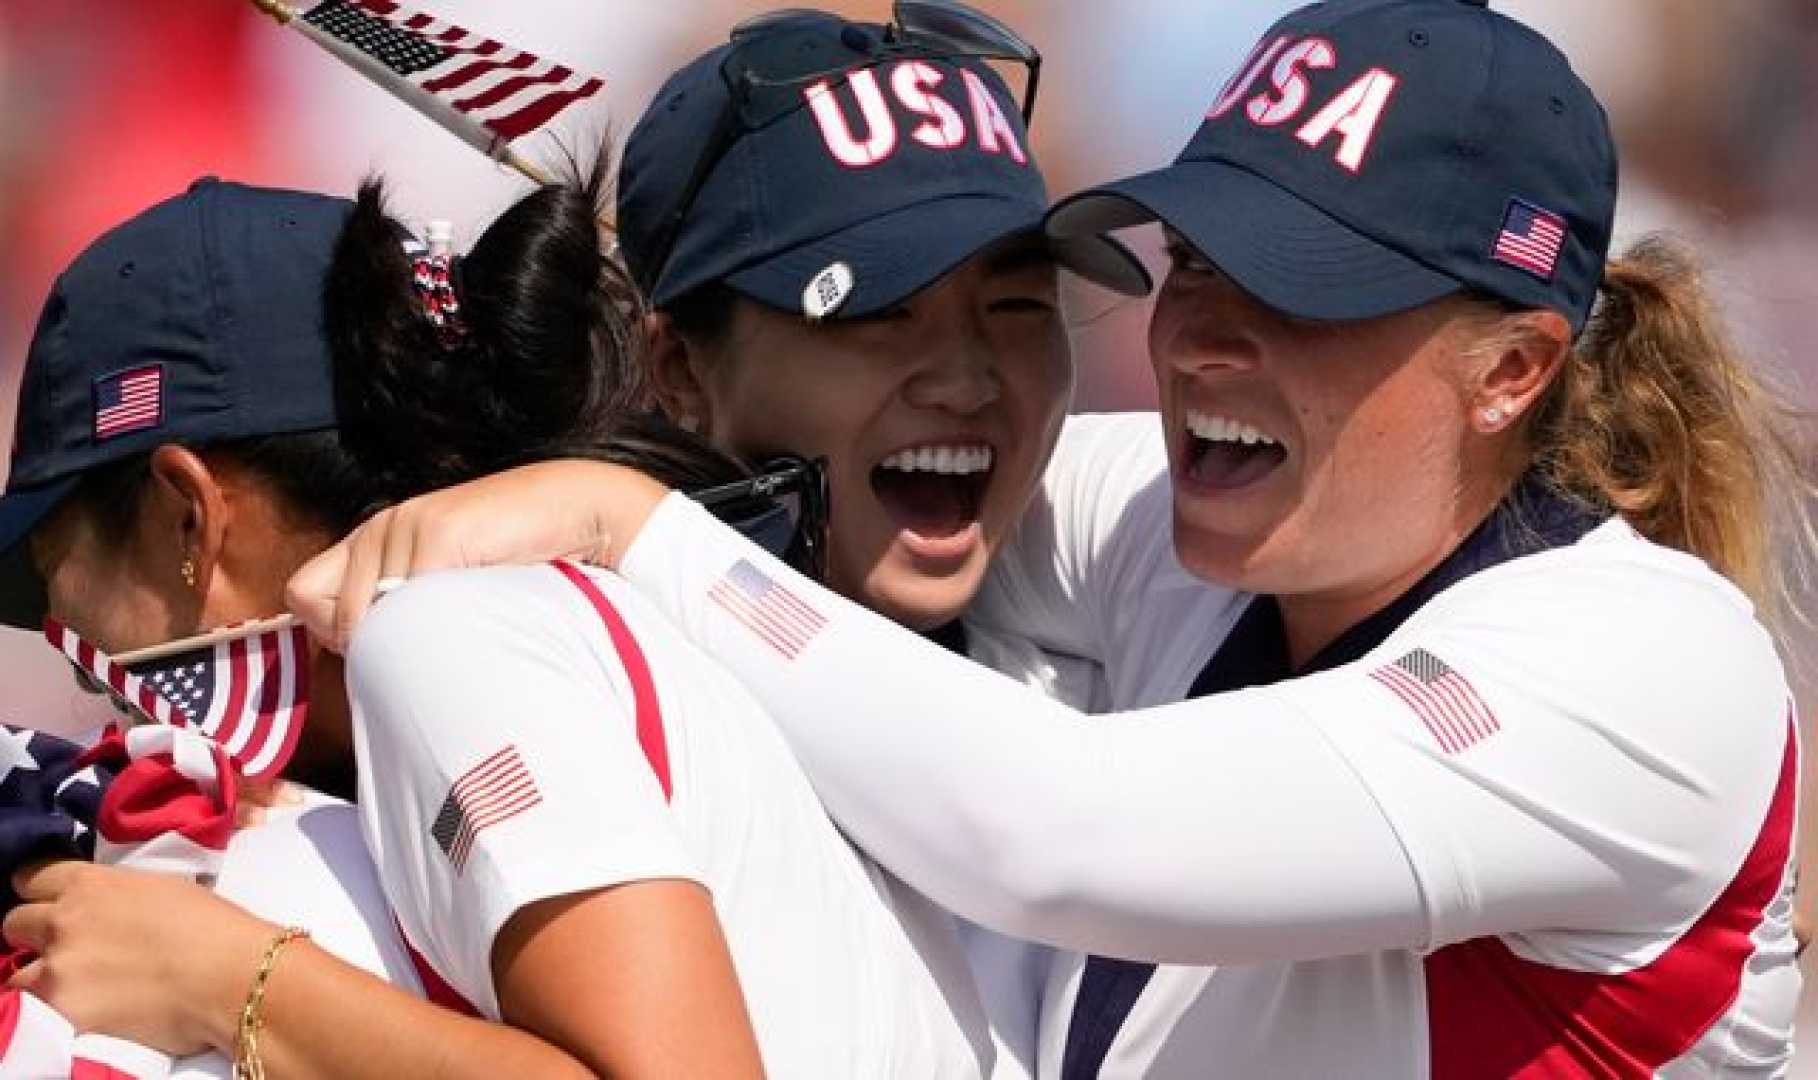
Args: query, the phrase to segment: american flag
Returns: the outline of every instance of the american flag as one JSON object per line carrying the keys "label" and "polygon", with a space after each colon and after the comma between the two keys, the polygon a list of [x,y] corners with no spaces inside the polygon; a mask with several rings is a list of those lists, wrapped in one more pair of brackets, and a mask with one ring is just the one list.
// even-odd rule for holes
{"label": "american flag", "polygon": [[112,697],[118,706],[130,714],[136,714],[156,723],[185,726],[190,720],[180,708],[175,707],[140,677],[117,664],[106,654],[54,619],[47,619],[43,627],[46,638],[67,657],[79,671]]}
{"label": "american flag", "polygon": [[826,624],[826,618],[808,604],[746,560],[741,559],[708,589],[708,597],[786,658],[794,659]]}
{"label": "american flag", "polygon": [[1566,222],[1562,217],[1520,199],[1510,199],[1502,227],[1497,236],[1492,253],[1494,259],[1523,269],[1545,280],[1552,279],[1567,233]]}
{"label": "american flag", "polygon": [[[126,733],[111,729],[95,746],[84,748],[51,735],[0,725],[0,913],[19,902],[11,887],[13,873],[42,858],[63,857],[179,874],[208,884],[215,880],[234,827],[237,788],[221,751],[193,732],[170,727],[142,727]],[[78,1034],[63,1018],[32,997],[12,991],[0,996],[0,1076],[53,1076],[117,1078],[162,1077],[170,1074],[170,1059],[150,1048],[93,1034]],[[0,982],[33,959],[30,949],[0,944]]]}
{"label": "american flag", "polygon": [[83,761],[84,748],[55,736],[7,725],[0,727],[0,909],[11,906],[17,899],[11,890],[11,871],[39,858],[61,856],[89,859],[94,853],[93,825],[98,814],[104,786],[113,778],[113,771]]}
{"label": "american flag", "polygon": [[137,666],[149,687],[177,707],[192,725],[219,744],[247,777],[257,779],[281,772],[293,753],[307,715],[310,674],[307,631],[299,624],[219,641],[210,646]]}
{"label": "american flag", "polygon": [[386,0],[328,0],[313,6],[288,24],[489,156],[502,157],[506,144],[543,126],[571,105],[600,92],[604,82],[431,16],[408,10]]}
{"label": "american flag", "polygon": [[1466,678],[1426,649],[1415,649],[1396,660],[1371,672],[1373,678],[1394,693],[1412,709],[1443,750],[1449,754],[1457,753],[1495,734],[1501,727],[1493,712]]}
{"label": "american flag", "polygon": [[431,834],[459,874],[463,870],[477,834],[541,803],[540,791],[515,747],[508,745],[471,768],[453,783],[431,827]]}
{"label": "american flag", "polygon": [[160,365],[148,365],[102,377],[94,383],[94,438],[99,441],[129,433],[156,427],[162,420],[162,369]]}

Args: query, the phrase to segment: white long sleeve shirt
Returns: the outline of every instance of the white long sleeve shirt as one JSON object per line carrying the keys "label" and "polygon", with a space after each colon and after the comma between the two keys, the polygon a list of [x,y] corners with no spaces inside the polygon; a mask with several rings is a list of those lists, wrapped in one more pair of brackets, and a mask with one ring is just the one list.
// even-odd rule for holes
{"label": "white long sleeve shirt", "polygon": [[[1093,720],[974,666],[799,578],[678,497],[661,505],[625,559],[622,573],[742,679],[781,724],[836,821],[871,854],[939,902],[998,930],[1102,955],[1231,969],[1233,993],[1185,992],[1189,1006],[1153,1044],[1180,1056],[1146,1063],[1154,1075],[1317,1076],[1641,1075],[1772,1074],[1784,1068],[1797,978],[1789,925],[1796,759],[1785,679],[1771,642],[1740,594],[1696,559],[1653,545],[1613,520],[1568,545],[1503,561],[1444,588],[1359,659],[1317,674]],[[1154,597],[1193,587],[1157,549],[1155,511],[1138,511],[1167,481],[1086,453],[1052,474],[1049,490],[1092,494],[1091,534],[1067,506],[1018,537],[1018,563],[1042,568],[1016,611],[1044,611],[1045,647],[1108,648],[1105,670],[1119,701],[1187,671],[1215,648],[1207,628],[1236,620],[1245,602],[1227,595],[1158,608]],[[725,595],[729,582],[802,620],[799,645],[779,651]],[[1182,659],[1144,669],[1152,651]]]}

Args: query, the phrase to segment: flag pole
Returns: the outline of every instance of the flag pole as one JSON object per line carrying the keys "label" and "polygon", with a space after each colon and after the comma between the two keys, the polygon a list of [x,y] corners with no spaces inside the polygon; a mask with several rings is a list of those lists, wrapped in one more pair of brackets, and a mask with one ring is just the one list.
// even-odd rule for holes
{"label": "flag pole", "polygon": [[286,613],[268,619],[256,620],[217,629],[196,635],[113,656],[114,664],[129,666],[197,650],[226,641],[272,631],[288,629],[300,622],[295,615]]}
{"label": "flag pole", "polygon": [[[540,187],[551,186],[554,182],[548,173],[521,155],[507,144],[500,144],[489,154],[493,159],[511,168]],[[300,15],[297,9],[283,0],[249,0],[256,8],[282,26],[287,26]]]}

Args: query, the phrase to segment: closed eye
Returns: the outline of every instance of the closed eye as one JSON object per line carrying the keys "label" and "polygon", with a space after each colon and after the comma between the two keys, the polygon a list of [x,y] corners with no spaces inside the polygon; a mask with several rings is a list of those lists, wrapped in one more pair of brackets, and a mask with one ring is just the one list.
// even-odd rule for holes
{"label": "closed eye", "polygon": [[1018,314],[1045,314],[1055,312],[1056,306],[1051,298],[1032,296],[1000,298],[989,303],[988,310],[995,313]]}
{"label": "closed eye", "polygon": [[850,316],[838,321],[848,325],[877,325],[910,321],[914,316],[908,307],[898,305],[862,315]]}
{"label": "closed eye", "polygon": [[1216,275],[1220,273],[1217,267],[1203,257],[1197,250],[1180,238],[1170,235],[1165,247],[1172,271],[1177,272],[1210,275]]}

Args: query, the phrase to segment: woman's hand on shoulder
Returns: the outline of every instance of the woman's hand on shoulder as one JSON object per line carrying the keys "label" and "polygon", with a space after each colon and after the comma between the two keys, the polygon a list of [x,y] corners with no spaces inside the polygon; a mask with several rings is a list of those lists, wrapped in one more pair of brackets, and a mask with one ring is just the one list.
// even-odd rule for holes
{"label": "woman's hand on shoulder", "polygon": [[8,944],[31,948],[39,957],[15,973],[8,988],[25,990],[46,1001],[81,1031],[97,1032],[134,1041],[177,1056],[229,1045],[237,1011],[266,945],[278,929],[183,877],[64,860],[27,867],[14,875],[14,886],[23,900],[0,925]]}
{"label": "woman's hand on shoulder", "polygon": [[634,469],[591,460],[560,460],[524,466],[412,499],[375,515],[340,542],[303,566],[290,580],[287,603],[320,641],[342,652],[361,618],[377,596],[415,575],[437,570],[534,563],[563,558],[613,567],[669,489]]}

